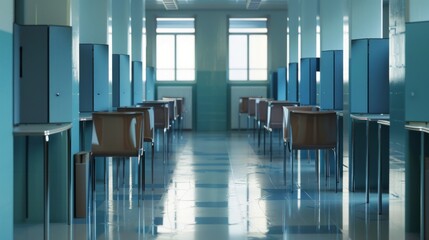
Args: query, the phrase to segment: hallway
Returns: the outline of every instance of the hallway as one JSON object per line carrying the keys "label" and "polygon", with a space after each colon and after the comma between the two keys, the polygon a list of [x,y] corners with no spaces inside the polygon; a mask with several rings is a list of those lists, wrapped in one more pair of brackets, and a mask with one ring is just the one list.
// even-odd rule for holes
{"label": "hallway", "polygon": [[[331,174],[326,185],[324,175],[321,173],[320,188],[319,192],[314,171],[314,160],[301,159],[295,163],[295,182],[301,188],[290,193],[290,165],[287,161],[287,185],[283,181],[283,147],[275,141],[274,148],[273,162],[269,163],[268,151],[265,157],[262,149],[247,131],[218,133],[206,132],[184,132],[180,138],[176,134],[173,139],[173,148],[165,166],[162,162],[162,145],[155,156],[155,184],[151,185],[150,166],[151,153],[148,149],[146,156],[146,189],[140,210],[138,208],[136,187],[132,170],[134,166],[126,163],[126,185],[116,190],[116,176],[116,165],[109,161],[109,178],[107,196],[103,190],[103,185],[100,180],[97,185],[97,194],[96,231],[97,239],[290,239],[390,239],[403,238],[401,228],[397,228],[398,235],[391,235],[396,230],[389,229],[389,214],[387,194],[384,195],[384,215],[377,215],[376,193],[372,193],[370,203],[365,205],[364,192],[349,193],[347,188],[335,194],[335,175]],[[82,219],[75,219],[71,228],[64,224],[51,223],[51,239],[86,239],[91,227]],[[33,236],[42,237],[42,225],[16,225],[14,233],[16,239],[37,239]],[[347,178],[349,173],[345,172],[341,183],[348,187]],[[390,216],[391,221],[395,221],[395,217]]]}

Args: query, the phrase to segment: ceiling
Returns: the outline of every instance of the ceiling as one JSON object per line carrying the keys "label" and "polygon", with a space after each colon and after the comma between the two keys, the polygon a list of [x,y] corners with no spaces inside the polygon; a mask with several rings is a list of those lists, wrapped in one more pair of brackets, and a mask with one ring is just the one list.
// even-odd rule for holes
{"label": "ceiling", "polygon": [[[226,10],[245,10],[247,0],[176,0],[178,8],[178,10]],[[275,10],[273,9],[282,10],[287,10],[287,0],[262,0],[259,7],[259,10]],[[162,0],[146,0],[146,10],[165,10]]]}

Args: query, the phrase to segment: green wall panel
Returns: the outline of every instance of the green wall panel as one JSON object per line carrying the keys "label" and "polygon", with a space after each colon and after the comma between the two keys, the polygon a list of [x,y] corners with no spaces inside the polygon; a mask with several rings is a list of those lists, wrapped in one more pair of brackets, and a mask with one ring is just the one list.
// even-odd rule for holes
{"label": "green wall panel", "polygon": [[196,101],[197,115],[196,119],[197,123],[196,125],[198,131],[223,131],[227,130],[227,93],[226,72],[222,71],[199,71],[197,74],[197,92]]}

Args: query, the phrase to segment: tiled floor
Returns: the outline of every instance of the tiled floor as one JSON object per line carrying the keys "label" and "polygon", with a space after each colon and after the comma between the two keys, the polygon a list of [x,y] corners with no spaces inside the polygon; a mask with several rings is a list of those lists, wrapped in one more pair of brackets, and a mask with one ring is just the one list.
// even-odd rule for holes
{"label": "tiled floor", "polygon": [[[117,166],[110,161],[109,176],[106,195],[102,181],[97,184],[97,194],[96,225],[87,224],[88,219],[75,219],[71,226],[51,223],[51,239],[90,239],[90,235],[96,235],[96,239],[213,239],[217,240],[224,239],[404,239],[403,226],[395,226],[395,206],[389,206],[389,195],[384,195],[384,215],[377,215],[376,194],[371,194],[370,204],[365,204],[364,193],[349,193],[347,187],[335,194],[335,174],[326,181],[323,174],[318,184],[315,175],[314,160],[307,160],[307,154],[299,154],[303,157],[295,165],[295,190],[291,194],[290,169],[288,165],[286,186],[283,179],[283,148],[277,142],[274,146],[273,162],[270,162],[268,152],[265,156],[251,135],[242,132],[210,133],[184,132],[181,137],[175,136],[172,141],[174,146],[164,166],[162,159],[162,152],[157,152],[155,162],[155,184],[150,184],[150,150],[146,157],[146,191],[139,207],[135,181],[134,166],[127,162],[126,167],[126,183],[117,190],[114,174]],[[15,239],[42,239],[42,224],[15,224]],[[348,186],[346,167],[341,181],[341,186]],[[402,217],[402,211],[398,211],[398,217]]]}

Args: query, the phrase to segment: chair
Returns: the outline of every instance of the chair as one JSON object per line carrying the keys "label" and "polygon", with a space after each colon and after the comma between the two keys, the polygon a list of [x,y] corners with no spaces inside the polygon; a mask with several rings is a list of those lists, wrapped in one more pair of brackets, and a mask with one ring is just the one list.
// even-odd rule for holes
{"label": "chair", "polygon": [[[138,112],[97,112],[93,114],[93,133],[91,151],[91,162],[90,162],[92,190],[91,199],[92,208],[95,217],[96,212],[95,205],[96,194],[95,181],[95,157],[118,157],[122,158],[129,157],[137,157],[138,163],[138,199],[141,200],[141,192],[144,191],[144,168],[145,154],[143,144],[143,140],[144,132],[143,128],[144,124],[144,113]],[[94,219],[94,226],[95,224],[95,218]]]}
{"label": "chair", "polygon": [[116,110],[119,112],[143,112],[144,114],[144,136],[143,141],[151,144],[151,148],[152,154],[151,163],[152,185],[154,181],[154,156],[155,154],[154,147],[155,131],[154,133],[155,128],[154,123],[154,112],[153,107],[120,107]]}
{"label": "chair", "polygon": [[[283,123],[283,106],[299,106],[299,102],[279,101],[270,101],[268,104],[267,118],[267,122],[265,126],[264,127],[265,129],[268,133],[270,137],[270,161],[272,161],[272,144],[273,140],[272,139],[273,131],[282,129]],[[265,153],[265,136],[264,134],[264,155]]]}
{"label": "chair", "polygon": [[268,102],[269,100],[265,98],[261,98],[259,101],[258,107],[257,110],[258,128],[258,148],[260,145],[260,139],[261,131],[262,127],[266,125],[267,121]]}
{"label": "chair", "polygon": [[169,120],[170,119],[169,114],[169,106],[168,102],[164,101],[145,101],[143,102],[138,104],[137,106],[153,107],[154,111],[154,122],[155,130],[159,130],[163,131],[163,161],[165,164],[166,160],[166,154],[168,151],[168,142],[169,144],[168,135],[168,130],[170,129]]}
{"label": "chair", "polygon": [[[292,184],[291,191],[293,191],[293,150],[310,149],[320,150],[323,149],[333,151],[335,160],[336,182],[335,192],[338,192],[338,163],[336,153],[337,137],[336,139],[337,126],[336,115],[335,111],[307,111],[297,108],[296,109],[290,108],[286,108],[284,112],[284,117],[286,120],[286,133],[287,139],[284,139],[285,147],[288,146],[291,163],[291,182]],[[317,179],[319,182],[318,154],[316,154],[316,171]],[[284,159],[284,165],[286,160],[286,153]]]}
{"label": "chair", "polygon": [[241,115],[247,115],[248,113],[248,103],[249,97],[240,97],[239,101],[239,105],[238,122],[238,130],[240,130]]}
{"label": "chair", "polygon": [[255,138],[255,131],[256,111],[256,102],[258,98],[256,97],[250,97],[248,100],[248,105],[247,124],[248,130],[250,127],[250,123],[253,118],[253,135]]}

